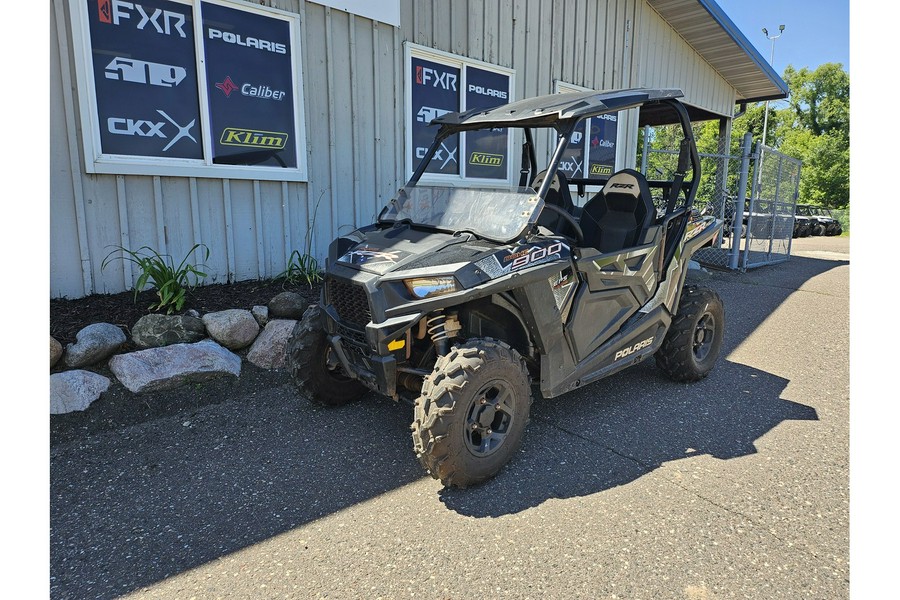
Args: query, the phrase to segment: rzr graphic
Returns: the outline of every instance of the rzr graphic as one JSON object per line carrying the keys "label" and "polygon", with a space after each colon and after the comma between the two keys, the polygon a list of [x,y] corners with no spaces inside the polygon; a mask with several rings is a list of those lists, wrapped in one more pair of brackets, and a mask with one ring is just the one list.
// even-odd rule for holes
{"label": "rzr graphic", "polygon": [[[493,108],[442,114],[431,119],[438,129],[432,146],[415,149],[421,161],[406,184],[383,209],[374,223],[334,239],[329,249],[323,294],[295,328],[287,350],[293,380],[304,395],[325,405],[339,405],[365,397],[369,390],[413,403],[412,446],[422,466],[448,486],[469,486],[493,476],[518,453],[530,412],[532,381],[548,400],[655,356],[659,368],[675,381],[697,381],[711,372],[720,352],[725,314],[717,293],[684,284],[691,255],[721,232],[722,221],[697,214],[692,206],[700,181],[700,163],[688,113],[677,90],[630,89],[605,93],[577,92],[533,98]],[[681,126],[679,165],[685,165],[683,181],[649,181],[632,169],[582,179],[583,157],[571,158],[569,143],[588,119],[609,117],[628,109],[639,109],[637,125],[672,123]],[[461,133],[497,129],[520,129],[524,152],[504,155],[465,150],[468,162],[482,165],[522,155],[518,185],[511,188],[422,184],[422,175],[447,166],[458,151],[444,146]],[[546,169],[539,169],[532,129],[546,128],[557,143]],[[569,184],[601,190],[577,207],[572,200]],[[415,83],[434,86],[450,80],[419,67]],[[664,214],[657,213],[653,194],[664,196]]]}

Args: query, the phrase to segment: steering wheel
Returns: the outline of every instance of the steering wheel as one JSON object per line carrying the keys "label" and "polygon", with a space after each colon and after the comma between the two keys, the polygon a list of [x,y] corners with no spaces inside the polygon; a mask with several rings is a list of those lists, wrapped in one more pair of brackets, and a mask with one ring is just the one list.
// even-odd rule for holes
{"label": "steering wheel", "polygon": [[575,232],[575,236],[579,246],[584,246],[584,235],[579,223],[575,220],[574,216],[563,209],[555,205],[545,203],[543,207],[544,210],[549,209],[563,217],[573,228]]}

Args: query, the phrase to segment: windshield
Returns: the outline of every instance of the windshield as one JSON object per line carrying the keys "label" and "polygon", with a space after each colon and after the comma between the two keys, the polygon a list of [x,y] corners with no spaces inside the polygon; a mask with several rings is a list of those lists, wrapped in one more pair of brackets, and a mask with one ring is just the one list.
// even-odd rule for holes
{"label": "windshield", "polygon": [[413,224],[451,233],[469,231],[480,237],[506,244],[520,237],[530,223],[534,223],[543,206],[543,202],[531,188],[495,189],[481,189],[429,186],[402,187],[396,198],[390,202],[380,220],[390,222],[408,221]]}

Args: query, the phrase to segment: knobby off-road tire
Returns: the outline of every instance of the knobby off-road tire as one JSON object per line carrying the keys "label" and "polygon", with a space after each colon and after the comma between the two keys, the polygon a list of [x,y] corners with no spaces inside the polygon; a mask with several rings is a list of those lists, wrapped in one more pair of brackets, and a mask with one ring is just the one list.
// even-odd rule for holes
{"label": "knobby off-road tire", "polygon": [[293,382],[302,393],[316,403],[328,406],[339,406],[360,398],[368,390],[365,386],[344,374],[339,367],[332,369],[328,367],[329,354],[333,351],[327,340],[323,325],[321,310],[318,304],[313,304],[305,312],[302,320],[298,322],[293,331],[287,347],[287,360]]}
{"label": "knobby off-road tire", "polygon": [[723,303],[717,293],[711,289],[694,286],[685,286],[682,292],[678,310],[662,344],[655,356],[658,367],[672,379],[681,382],[697,381],[707,376],[713,368],[721,350],[725,321]]}
{"label": "knobby off-road tire", "polygon": [[513,457],[520,447],[529,416],[532,399],[528,372],[521,355],[505,343],[486,338],[466,342],[452,348],[446,356],[439,357],[432,373],[425,378],[421,393],[415,403],[412,433],[414,449],[421,465],[446,486],[465,487],[485,481],[494,475]]}

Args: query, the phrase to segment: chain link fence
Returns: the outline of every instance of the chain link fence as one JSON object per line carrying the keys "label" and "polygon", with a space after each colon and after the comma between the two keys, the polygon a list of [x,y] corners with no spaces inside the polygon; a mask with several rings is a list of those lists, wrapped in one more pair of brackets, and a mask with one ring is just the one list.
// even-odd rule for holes
{"label": "chain link fence", "polygon": [[[756,154],[751,153],[750,139],[745,136],[742,155],[701,153],[701,178],[693,206],[703,215],[711,215],[724,221],[723,234],[712,245],[698,250],[693,258],[709,268],[740,270],[783,261],[790,255],[799,182],[801,162],[767,147],[757,145]],[[644,139],[641,169],[648,179],[671,179],[677,164],[678,151],[664,147],[652,148],[649,128],[644,130]],[[661,198],[654,197],[658,208],[662,207]],[[657,136],[657,142],[661,137],[665,141],[668,136]]]}

